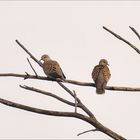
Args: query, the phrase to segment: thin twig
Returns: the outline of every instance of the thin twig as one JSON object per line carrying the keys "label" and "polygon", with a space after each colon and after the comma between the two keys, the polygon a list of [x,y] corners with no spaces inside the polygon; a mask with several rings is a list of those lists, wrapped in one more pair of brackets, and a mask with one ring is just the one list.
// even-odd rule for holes
{"label": "thin twig", "polygon": [[138,53],[140,54],[140,50],[135,46],[125,39],[119,35],[110,30],[104,26],[103,25],[103,29],[104,29],[109,32],[113,35],[120,40],[121,40],[127,44],[132,48]]}
{"label": "thin twig", "polygon": [[15,40],[18,45],[31,57],[34,61],[38,63],[38,65],[42,67],[42,63],[35,58],[23,45],[17,40]]}
{"label": "thin twig", "polygon": [[36,76],[38,76],[37,73],[33,67],[29,59],[27,57],[27,60],[29,64]]}
{"label": "thin twig", "polygon": [[137,33],[136,29],[130,26],[128,27],[135,33],[139,40],[140,40],[140,36],[138,32]]}
{"label": "thin twig", "polygon": [[[19,85],[21,88],[32,91],[45,95],[50,96],[64,103],[75,107],[75,103],[73,103],[67,100],[56,95],[52,93],[41,90],[36,88],[25,85],[24,86],[20,85]],[[79,108],[79,105],[78,106]]]}
{"label": "thin twig", "polygon": [[82,132],[76,135],[79,136],[86,133],[93,131],[93,132],[98,131],[100,130],[97,129],[93,129],[89,130]]}
{"label": "thin twig", "polygon": [[74,92],[75,100],[75,113],[77,113],[77,96],[75,90],[72,92]]}

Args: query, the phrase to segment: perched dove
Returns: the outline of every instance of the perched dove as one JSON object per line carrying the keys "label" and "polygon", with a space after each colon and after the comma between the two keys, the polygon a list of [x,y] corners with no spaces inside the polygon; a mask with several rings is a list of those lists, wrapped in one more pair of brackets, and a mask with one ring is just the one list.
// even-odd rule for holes
{"label": "perched dove", "polygon": [[40,61],[43,60],[44,61],[43,66],[44,73],[50,78],[56,79],[57,78],[62,79],[60,80],[65,80],[66,77],[65,76],[60,66],[57,61],[53,60],[47,55],[46,54],[42,56]]}
{"label": "perched dove", "polygon": [[107,65],[109,65],[107,60],[106,59],[102,59],[99,61],[99,65],[96,65],[93,70],[92,73],[92,77],[95,82],[96,89],[96,93],[98,94],[102,94],[105,93],[105,88],[107,84],[107,83],[109,80],[111,76],[110,71]]}

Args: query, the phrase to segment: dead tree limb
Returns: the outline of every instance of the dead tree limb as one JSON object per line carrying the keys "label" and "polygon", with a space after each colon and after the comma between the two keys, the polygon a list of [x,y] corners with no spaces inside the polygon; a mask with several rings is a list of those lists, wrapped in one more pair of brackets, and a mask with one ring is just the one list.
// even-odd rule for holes
{"label": "dead tree limb", "polygon": [[58,111],[46,110],[36,108],[24,105],[17,103],[7,100],[0,98],[0,103],[2,103],[2,104],[17,108],[24,110],[33,112],[46,115],[58,116],[65,117],[73,117],[78,118],[84,120],[84,119],[89,117],[84,116],[84,115],[72,112],[62,112]]}
{"label": "dead tree limb", "polygon": [[[21,88],[32,91],[43,94],[49,96],[53,97],[58,100],[64,103],[75,107],[75,103],[73,103],[56,95],[52,93],[41,90],[36,88],[24,85],[25,86],[20,85]],[[90,112],[84,105],[79,98],[76,98],[78,103],[77,102],[77,107],[81,108],[81,109],[87,113],[87,115],[88,115],[93,118],[96,119],[93,114],[93,113]],[[62,88],[66,89],[66,90],[75,100],[75,95],[73,94],[72,93],[66,86],[62,85],[62,84],[61,82]]]}
{"label": "dead tree limb", "polygon": [[[0,77],[17,77],[27,79],[31,79],[42,80],[46,80],[50,81],[51,79],[51,81],[54,80],[47,77],[43,76],[39,76],[38,74],[38,76],[29,74],[30,73],[26,74],[22,74],[10,73],[0,73]],[[106,89],[107,90],[123,91],[130,91],[139,92],[140,90],[140,88],[136,87],[126,87],[112,86],[107,86]],[[95,84],[94,83],[84,82],[77,81],[73,80],[65,80],[66,83],[74,84],[75,85],[84,86],[95,87]]]}
{"label": "dead tree limb", "polygon": [[108,27],[103,26],[103,30],[104,29],[113,35],[120,40],[121,40],[127,44],[132,48],[138,53],[140,54],[140,50],[135,46],[125,39],[119,35],[107,28]]}
{"label": "dead tree limb", "polygon": [[20,103],[11,102],[11,101],[0,98],[0,103],[4,104],[5,105],[17,108],[28,111],[40,114],[55,116],[64,117],[72,117],[80,119],[87,122],[98,129],[100,131],[104,133],[112,138],[116,140],[126,140],[126,139],[116,133],[102,125],[102,124],[92,118],[86,116],[82,114],[73,112],[62,112],[58,111],[46,110],[36,108],[25,105],[19,104]]}
{"label": "dead tree limb", "polygon": [[[82,110],[83,110],[92,118],[96,120],[96,119],[93,113],[84,105],[78,97],[77,96],[77,101],[80,105]],[[57,83],[66,91],[75,99],[75,97],[72,91],[69,90],[65,85],[60,82]]]}
{"label": "dead tree limb", "polygon": [[[8,101],[8,103],[6,105],[8,105],[18,108],[34,112],[34,109],[36,114],[37,113],[41,112],[41,114],[44,114],[46,111],[49,113],[45,115],[59,116],[68,117],[73,117],[78,118],[85,121],[89,123],[93,126],[99,131],[104,133],[109,136],[115,139],[116,140],[126,140],[126,139],[109,129],[97,121],[93,114],[88,110],[80,100],[81,99],[77,98],[78,103],[77,106],[84,110],[89,116],[85,116],[85,115],[74,112],[75,113],[69,112],[64,112],[52,111],[44,110],[31,107],[19,104]],[[43,94],[45,93],[45,95],[49,95],[50,97],[50,93],[47,93],[43,91],[41,90],[36,89],[26,86],[21,86],[22,88],[38,92]],[[69,93],[70,93],[71,96],[74,96],[74,94],[66,87],[61,83],[59,82],[60,85]],[[5,104],[5,100],[4,99],[3,98],[1,102],[1,100],[0,101],[2,104],[3,102],[2,102],[4,100],[4,103]],[[68,102],[70,101],[65,101],[66,104],[70,104]],[[38,112],[36,112],[37,109]],[[52,97],[52,95],[51,93],[52,98],[54,95]],[[56,95],[55,97],[57,97]],[[12,103],[12,105],[10,104]],[[72,106],[74,106],[73,104]],[[42,113],[43,111],[44,113]],[[22,108],[23,107],[25,108]]]}
{"label": "dead tree limb", "polygon": [[[75,103],[73,103],[67,100],[56,95],[52,93],[41,90],[36,88],[25,85],[24,86],[20,85],[18,85],[22,88],[28,90],[33,91],[37,93],[39,93],[45,95],[50,96],[66,104],[73,106],[75,106]],[[78,107],[81,107],[79,106],[81,105],[77,104]]]}

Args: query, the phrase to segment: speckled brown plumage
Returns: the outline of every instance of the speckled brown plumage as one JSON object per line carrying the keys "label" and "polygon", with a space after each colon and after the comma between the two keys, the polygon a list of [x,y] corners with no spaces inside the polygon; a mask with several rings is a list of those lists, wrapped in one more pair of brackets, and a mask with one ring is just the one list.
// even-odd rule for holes
{"label": "speckled brown plumage", "polygon": [[58,62],[54,60],[52,60],[48,55],[44,55],[41,57],[41,61],[42,59],[44,61],[43,66],[44,73],[50,78],[57,79],[55,78],[59,78],[63,80],[66,78]]}
{"label": "speckled brown plumage", "polygon": [[95,83],[96,87],[96,93],[101,94],[105,93],[105,88],[107,84],[107,83],[109,80],[111,76],[110,71],[107,65],[108,65],[108,63],[106,59],[101,59],[99,63],[99,65],[96,65],[93,70],[92,73],[92,77]]}

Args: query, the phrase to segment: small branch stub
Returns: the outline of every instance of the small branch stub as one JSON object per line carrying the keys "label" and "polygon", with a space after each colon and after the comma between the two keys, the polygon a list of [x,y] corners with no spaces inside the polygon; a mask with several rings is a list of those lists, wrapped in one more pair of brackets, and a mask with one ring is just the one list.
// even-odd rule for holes
{"label": "small branch stub", "polygon": [[89,130],[82,132],[76,135],[79,136],[81,135],[92,131],[92,132],[99,131],[98,129],[97,129],[93,129]]}
{"label": "small branch stub", "polygon": [[138,32],[137,33],[136,29],[130,26],[128,27],[135,33],[139,40],[140,40],[140,36]]}

